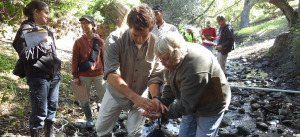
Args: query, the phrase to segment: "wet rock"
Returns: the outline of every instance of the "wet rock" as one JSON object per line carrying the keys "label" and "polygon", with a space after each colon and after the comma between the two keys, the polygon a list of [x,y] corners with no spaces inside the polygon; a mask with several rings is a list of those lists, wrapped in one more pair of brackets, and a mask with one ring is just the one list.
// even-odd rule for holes
{"label": "wet rock", "polygon": [[269,102],[272,101],[276,100],[272,97],[267,97],[265,100]]}
{"label": "wet rock", "polygon": [[235,106],[231,105],[229,105],[228,109],[231,110],[237,110],[237,108]]}
{"label": "wet rock", "polygon": [[251,117],[255,118],[262,117],[262,116],[261,112],[257,111],[256,111],[249,113]]}
{"label": "wet rock", "polygon": [[128,134],[126,130],[124,129],[118,129],[114,132],[114,136],[117,137],[123,137]]}
{"label": "wet rock", "polygon": [[247,62],[247,59],[245,58],[242,59],[243,62]]}
{"label": "wet rock", "polygon": [[230,134],[235,135],[238,133],[238,129],[236,128],[232,128],[234,129],[230,129],[229,132]]}
{"label": "wet rock", "polygon": [[262,122],[258,122],[256,123],[257,127],[258,128],[262,130],[268,130],[268,125],[266,123]]}
{"label": "wet rock", "polygon": [[221,125],[222,126],[228,126],[232,125],[232,120],[228,117],[225,115],[222,120]]}
{"label": "wet rock", "polygon": [[260,96],[265,96],[266,94],[266,92],[262,91],[257,91],[257,94]]}
{"label": "wet rock", "polygon": [[227,77],[228,82],[234,82],[238,81],[238,78],[236,77]]}
{"label": "wet rock", "polygon": [[238,134],[247,135],[248,135],[254,131],[255,131],[255,129],[256,125],[253,119],[251,118],[246,118],[248,119],[244,119],[241,123],[241,124],[237,126],[238,132]]}
{"label": "wet rock", "polygon": [[245,114],[245,109],[241,108],[239,108],[238,111],[240,114]]}
{"label": "wet rock", "polygon": [[269,110],[273,108],[275,106],[273,105],[272,105],[268,103],[264,105],[264,108],[269,109]]}
{"label": "wet rock", "polygon": [[255,66],[259,68],[263,67],[262,66],[262,63],[257,63]]}
{"label": "wet rock", "polygon": [[256,120],[258,122],[262,122],[263,120],[263,118],[261,117],[257,117]]}
{"label": "wet rock", "polygon": [[290,126],[292,125],[292,120],[283,120],[282,123],[283,125]]}
{"label": "wet rock", "polygon": [[281,86],[286,86],[286,83],[281,83]]}
{"label": "wet rock", "polygon": [[232,87],[231,87],[231,92],[241,92],[241,89],[240,88]]}
{"label": "wet rock", "polygon": [[251,106],[251,108],[254,110],[258,110],[256,109],[260,108],[260,105],[257,103],[253,103]]}
{"label": "wet rock", "polygon": [[270,63],[270,61],[265,61],[261,64],[264,66],[268,66]]}
{"label": "wet rock", "polygon": [[265,105],[265,102],[260,100],[258,100],[257,103],[262,106]]}
{"label": "wet rock", "polygon": [[271,119],[277,120],[281,120],[285,119],[285,116],[283,115],[273,115],[275,116],[271,116]]}
{"label": "wet rock", "polygon": [[277,132],[280,134],[284,133],[286,128],[282,125],[278,124],[277,127]]}
{"label": "wet rock", "polygon": [[229,135],[229,131],[225,128],[219,128],[219,132],[218,132],[220,136],[224,136]]}
{"label": "wet rock", "polygon": [[247,85],[251,85],[253,83],[250,81],[245,81],[244,83]]}
{"label": "wet rock", "polygon": [[271,93],[272,97],[274,98],[278,98],[282,96],[282,94],[280,93],[273,93],[275,92]]}
{"label": "wet rock", "polygon": [[241,107],[242,106],[239,102],[235,101],[232,101],[230,104],[236,107]]}
{"label": "wet rock", "polygon": [[279,113],[282,115],[288,115],[289,114],[287,110],[285,109],[279,109]]}

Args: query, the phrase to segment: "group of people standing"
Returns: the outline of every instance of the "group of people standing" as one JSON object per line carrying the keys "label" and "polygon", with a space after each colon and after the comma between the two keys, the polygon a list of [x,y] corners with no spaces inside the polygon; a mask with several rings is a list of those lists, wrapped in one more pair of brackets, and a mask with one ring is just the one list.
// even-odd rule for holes
{"label": "group of people standing", "polygon": [[[133,7],[129,13],[127,19],[128,28],[123,27],[116,30],[109,35],[105,43],[95,32],[95,19],[89,15],[82,16],[79,20],[84,34],[81,38],[77,39],[73,47],[72,66],[72,73],[75,83],[79,85],[85,84],[89,94],[92,82],[94,84],[101,103],[96,123],[94,124],[89,101],[79,101],[80,105],[86,117],[86,128],[95,128],[98,136],[110,136],[122,110],[128,112],[127,125],[128,137],[140,137],[146,117],[151,119],[166,118],[181,118],[179,137],[188,137],[217,136],[219,126],[225,111],[228,107],[231,99],[231,91],[223,71],[214,55],[205,48],[197,44],[186,42],[175,26],[167,23],[163,19],[164,13],[160,5],[155,5],[151,8],[145,4],[141,5]],[[44,128],[46,137],[54,137],[54,130],[53,125],[58,104],[59,82],[61,78],[60,69],[60,61],[57,57],[56,48],[53,35],[50,30],[44,27],[48,36],[32,48],[28,47],[27,33],[38,32],[41,27],[47,24],[49,9],[47,4],[41,1],[31,1],[24,9],[24,14],[29,18],[22,23],[13,43],[14,48],[18,52],[21,64],[24,70],[30,90],[32,112],[30,118],[30,126],[31,136],[35,137],[39,136],[39,131]],[[224,42],[226,38],[220,38],[218,45],[220,53],[226,53],[228,48]],[[151,99],[141,96],[149,90]],[[227,34],[227,29],[222,29],[220,33]],[[163,89],[159,88],[163,85]]]}
{"label": "group of people standing", "polygon": [[[216,20],[217,20],[218,25],[220,26],[218,36],[215,28],[211,27],[211,21],[207,21],[206,24],[206,28],[203,29],[200,35],[200,36],[202,40],[202,45],[206,48],[212,52],[213,52],[215,48],[218,52],[217,55],[217,59],[221,66],[224,73],[225,73],[225,66],[228,55],[229,52],[234,49],[234,38],[233,29],[231,25],[227,24],[224,15],[219,15]],[[183,33],[184,37],[187,42],[191,42],[196,43],[196,37],[191,28],[188,24],[185,29],[187,31]]]}

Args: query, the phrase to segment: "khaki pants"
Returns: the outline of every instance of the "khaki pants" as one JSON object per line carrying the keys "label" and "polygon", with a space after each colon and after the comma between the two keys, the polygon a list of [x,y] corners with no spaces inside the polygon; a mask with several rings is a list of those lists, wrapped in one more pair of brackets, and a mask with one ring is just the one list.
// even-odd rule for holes
{"label": "khaki pants", "polygon": [[225,71],[226,59],[227,61],[228,54],[224,55],[220,52],[218,52],[217,57],[217,59],[225,75]]}
{"label": "khaki pants", "polygon": [[[105,81],[103,78],[104,75],[99,75],[101,76],[91,77],[87,77],[79,76],[79,80],[85,84],[86,86],[86,87],[88,94],[89,98],[90,96],[90,92],[92,83],[94,83],[95,88],[96,90],[98,98],[99,97],[101,103],[102,101],[102,99],[106,90]],[[81,107],[82,106],[87,106],[89,103],[89,101],[79,101]]]}
{"label": "khaki pants", "polygon": [[[96,129],[97,135],[101,137],[102,136],[109,135],[118,120],[120,114],[122,110],[120,106],[112,96],[110,92],[107,90],[105,94],[102,102],[101,105],[97,119],[96,125]],[[142,109],[133,108],[129,110],[129,112],[127,121],[127,125],[128,137],[141,137],[142,127],[143,126],[145,121],[145,117],[141,116],[141,113],[143,113]]]}

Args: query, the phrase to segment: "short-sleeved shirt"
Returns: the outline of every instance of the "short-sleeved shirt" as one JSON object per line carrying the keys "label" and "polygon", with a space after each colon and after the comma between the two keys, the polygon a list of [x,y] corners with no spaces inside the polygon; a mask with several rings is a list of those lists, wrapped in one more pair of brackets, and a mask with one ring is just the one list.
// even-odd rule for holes
{"label": "short-sleeved shirt", "polygon": [[196,38],[196,37],[194,33],[189,33],[185,32],[184,34],[187,39],[187,42],[191,42],[192,44],[194,38],[195,40]]}
{"label": "short-sleeved shirt", "polygon": [[[203,29],[201,35],[210,34],[208,35],[212,36],[212,39],[208,40],[209,41],[213,41],[217,39],[216,30],[215,28],[210,27],[208,28]],[[202,45],[207,46],[214,46],[212,44],[206,43],[204,41]],[[203,37],[202,40],[204,40]]]}
{"label": "short-sleeved shirt", "polygon": [[[154,51],[154,46],[156,42],[156,37],[154,34],[150,34],[150,38],[142,45],[140,50],[136,45],[131,35],[130,29],[126,28],[120,28],[110,34],[106,41],[106,46],[104,56],[104,79],[107,79],[107,75],[111,73],[115,73],[120,75],[123,80],[128,84],[129,88],[139,95],[142,95],[146,90],[148,85],[155,83],[162,84],[162,73],[163,67],[160,62],[156,58]],[[111,93],[113,97],[119,104],[124,110],[128,110],[132,107],[133,103],[128,99],[112,87],[110,83],[107,83],[107,90]]]}
{"label": "short-sleeved shirt", "polygon": [[173,25],[171,24],[169,24],[165,22],[159,27],[155,24],[154,29],[153,27],[152,33],[156,35],[158,37],[163,34],[170,31],[174,32],[178,32],[177,28]]}

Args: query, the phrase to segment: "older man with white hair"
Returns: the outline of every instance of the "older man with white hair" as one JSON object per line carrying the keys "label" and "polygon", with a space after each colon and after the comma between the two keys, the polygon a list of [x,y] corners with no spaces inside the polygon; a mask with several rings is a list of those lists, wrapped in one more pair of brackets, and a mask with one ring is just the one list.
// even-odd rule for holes
{"label": "older man with white hair", "polygon": [[[224,111],[228,108],[231,98],[231,93],[229,85],[223,72],[218,62],[212,53],[202,46],[196,44],[185,42],[184,38],[179,33],[168,32],[160,37],[155,47],[155,53],[165,67],[166,68],[165,77],[166,82],[160,100],[164,105],[168,106],[168,110],[161,108],[162,112],[166,112],[163,115],[167,118],[177,118],[182,117],[179,133],[179,137],[188,137],[217,136],[219,126],[224,115]],[[143,115],[152,119],[160,118],[162,115],[158,113],[151,113],[145,112]],[[177,99],[177,101],[173,100]]]}

